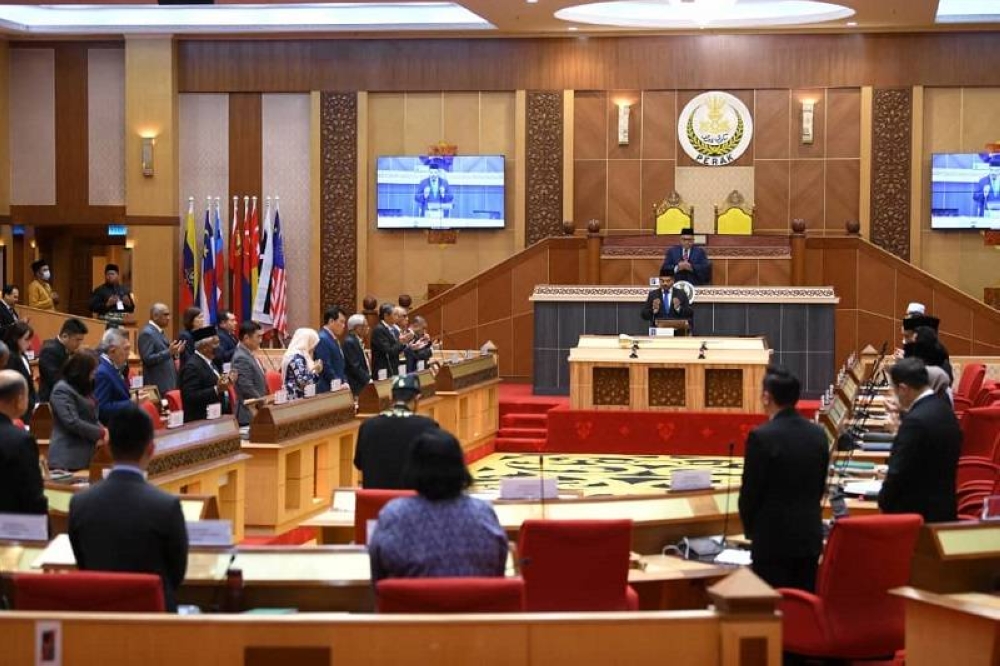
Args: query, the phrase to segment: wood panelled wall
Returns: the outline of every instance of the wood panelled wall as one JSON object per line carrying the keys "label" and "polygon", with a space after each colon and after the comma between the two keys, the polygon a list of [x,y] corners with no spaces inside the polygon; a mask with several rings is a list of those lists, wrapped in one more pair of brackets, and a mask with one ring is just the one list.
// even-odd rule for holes
{"label": "wood panelled wall", "polygon": [[[845,220],[859,218],[861,106],[860,88],[827,89],[784,89],[728,90],[746,103],[754,119],[754,136],[749,148],[732,166],[753,168],[754,190],[741,193],[756,206],[755,231],[789,233],[791,219],[804,218],[810,233],[843,233]],[[677,167],[701,168],[679,146],[676,117],[697,91],[621,91],[577,92],[574,107],[574,218],[579,222],[596,217],[609,233],[651,233],[654,225],[653,206],[677,187],[679,194],[690,202],[693,195],[675,181]],[[803,99],[815,101],[815,137],[812,145],[800,142],[800,107]],[[619,146],[617,139],[617,101],[632,102],[629,145]],[[701,204],[695,210],[696,228],[709,233],[714,227],[712,207]],[[729,167],[711,167],[714,176],[722,178]]]}
{"label": "wood panelled wall", "polygon": [[538,89],[549,90],[737,89],[936,85],[1000,85],[1000,70],[984,54],[995,50],[997,33],[956,33],[807,35],[711,35],[644,37],[500,39],[248,40],[187,39],[178,41],[179,83],[181,92],[299,92],[319,90],[417,91]]}
{"label": "wood panelled wall", "polygon": [[900,317],[909,302],[921,302],[927,306],[928,312],[941,319],[940,336],[951,355],[1000,355],[1000,312],[972,299],[958,290],[940,282],[918,268],[862,239],[855,237],[819,237],[807,239],[806,274],[808,285],[832,285],[840,299],[836,314],[836,364],[844,362],[850,353],[870,344],[877,349],[886,341],[890,350],[900,345]]}

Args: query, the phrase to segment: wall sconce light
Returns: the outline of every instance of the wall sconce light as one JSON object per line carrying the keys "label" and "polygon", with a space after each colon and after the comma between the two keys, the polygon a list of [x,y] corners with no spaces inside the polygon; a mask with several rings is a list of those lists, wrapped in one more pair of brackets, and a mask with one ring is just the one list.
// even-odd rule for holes
{"label": "wall sconce light", "polygon": [[31,239],[29,242],[29,247],[32,249],[37,249],[37,243],[35,239]]}
{"label": "wall sconce light", "polygon": [[625,146],[629,144],[629,130],[630,108],[630,104],[626,103],[618,103],[618,145]]}
{"label": "wall sconce light", "polygon": [[141,161],[142,175],[145,177],[152,177],[154,174],[154,152],[153,148],[155,143],[155,137],[141,137]]}
{"label": "wall sconce light", "polygon": [[812,144],[814,141],[814,112],[815,102],[812,100],[803,100],[801,108],[801,144]]}
{"label": "wall sconce light", "polygon": [[130,251],[134,249],[134,239],[130,238],[126,238],[125,243],[125,249]]}

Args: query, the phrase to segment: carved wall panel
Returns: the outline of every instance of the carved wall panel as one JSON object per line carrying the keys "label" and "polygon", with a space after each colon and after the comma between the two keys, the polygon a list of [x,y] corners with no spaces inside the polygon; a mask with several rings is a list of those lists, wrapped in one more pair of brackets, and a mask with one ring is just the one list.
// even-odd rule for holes
{"label": "carved wall panel", "polygon": [[528,92],[526,103],[526,230],[525,237],[527,247],[550,235],[562,235],[563,149],[563,97],[561,92]]}
{"label": "carved wall panel", "polygon": [[650,368],[648,376],[648,405],[659,407],[684,407],[686,403],[686,384],[684,368]]}
{"label": "carved wall panel", "polygon": [[630,381],[628,368],[593,368],[593,389],[592,404],[597,405],[605,405],[628,406],[630,402]]}
{"label": "carved wall panel", "polygon": [[705,369],[705,406],[711,408],[739,408],[743,406],[743,371],[739,369]]}
{"label": "carved wall panel", "polygon": [[873,101],[872,136],[871,241],[875,244],[905,260],[910,260],[910,179],[912,119],[912,90],[908,88],[875,89]]}
{"label": "carved wall panel", "polygon": [[337,303],[349,309],[357,307],[357,230],[356,221],[357,199],[357,125],[358,119],[357,98],[356,93],[325,92],[321,96],[321,190],[320,233],[321,252],[320,261],[320,295],[322,310]]}

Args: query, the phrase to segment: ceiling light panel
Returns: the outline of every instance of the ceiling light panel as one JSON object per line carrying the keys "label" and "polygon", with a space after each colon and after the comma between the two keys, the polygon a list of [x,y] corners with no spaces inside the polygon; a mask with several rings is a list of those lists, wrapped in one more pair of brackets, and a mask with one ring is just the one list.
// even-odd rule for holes
{"label": "ceiling light panel", "polygon": [[940,0],[936,17],[936,23],[971,23],[1000,22],[1000,1],[996,0]]}
{"label": "ceiling light panel", "polygon": [[617,1],[592,3],[565,8],[555,13],[556,18],[579,23],[630,28],[667,29],[687,29],[709,25],[724,28],[745,28],[808,24],[843,19],[854,15],[853,9],[832,3],[804,0],[619,0]]}

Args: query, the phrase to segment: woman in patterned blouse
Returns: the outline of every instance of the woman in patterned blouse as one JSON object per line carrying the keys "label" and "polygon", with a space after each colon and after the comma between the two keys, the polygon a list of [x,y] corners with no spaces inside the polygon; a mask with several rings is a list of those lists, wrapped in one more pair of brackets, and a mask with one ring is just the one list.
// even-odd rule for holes
{"label": "woman in patterned blouse", "polygon": [[417,496],[393,499],[380,512],[375,530],[368,543],[373,583],[384,578],[420,577],[503,576],[508,552],[508,540],[491,505],[464,493],[473,481],[466,467],[459,441],[448,432],[439,429],[425,432],[413,442],[403,477],[406,484],[417,491]]}
{"label": "woman in patterned blouse", "polygon": [[317,331],[307,328],[301,328],[296,330],[282,360],[282,375],[288,399],[304,398],[306,386],[313,384],[317,381],[322,370],[322,362],[318,360],[314,361],[312,354],[319,341]]}

